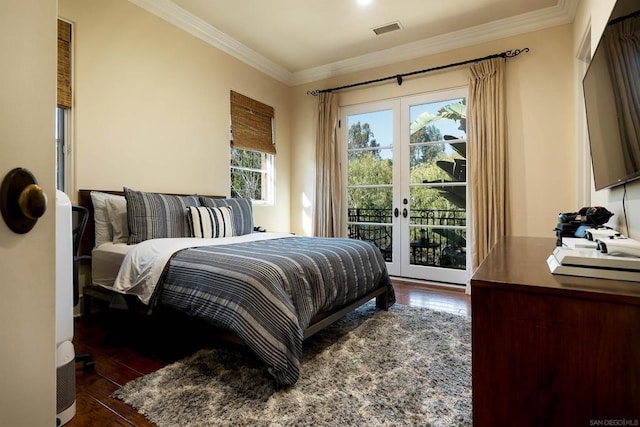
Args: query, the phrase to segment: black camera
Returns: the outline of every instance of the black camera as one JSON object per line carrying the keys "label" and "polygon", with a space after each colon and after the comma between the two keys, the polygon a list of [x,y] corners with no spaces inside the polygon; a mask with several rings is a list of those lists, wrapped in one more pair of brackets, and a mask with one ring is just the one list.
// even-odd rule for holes
{"label": "black camera", "polygon": [[614,214],[604,207],[598,206],[593,207],[584,207],[577,212],[561,213],[558,214],[559,222],[555,229],[557,239],[556,246],[562,246],[562,237],[585,237],[585,231],[590,228],[598,228],[603,226]]}

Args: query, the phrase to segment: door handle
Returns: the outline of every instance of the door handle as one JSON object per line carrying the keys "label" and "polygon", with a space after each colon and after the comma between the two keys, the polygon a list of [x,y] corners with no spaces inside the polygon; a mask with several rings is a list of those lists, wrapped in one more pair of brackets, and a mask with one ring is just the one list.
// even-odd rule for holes
{"label": "door handle", "polygon": [[397,218],[399,216],[399,212],[398,208],[395,208],[394,211],[394,216]]}
{"label": "door handle", "polygon": [[47,199],[46,195],[31,172],[23,168],[15,168],[6,175],[0,187],[0,210],[7,225],[14,232],[20,234],[26,233],[34,227],[38,219],[44,215],[47,205]]}
{"label": "door handle", "polygon": [[404,218],[406,218],[408,213],[407,209],[405,208],[403,208],[402,214]]}

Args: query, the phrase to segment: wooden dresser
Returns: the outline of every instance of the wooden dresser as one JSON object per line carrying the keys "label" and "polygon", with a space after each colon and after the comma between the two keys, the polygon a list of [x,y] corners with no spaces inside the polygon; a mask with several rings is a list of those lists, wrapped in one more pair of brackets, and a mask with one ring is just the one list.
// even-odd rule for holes
{"label": "wooden dresser", "polygon": [[546,260],[555,247],[555,238],[507,237],[494,248],[472,278],[472,339],[473,423],[474,427],[493,426],[592,426],[597,425],[640,426],[640,283],[556,275],[550,273]]}

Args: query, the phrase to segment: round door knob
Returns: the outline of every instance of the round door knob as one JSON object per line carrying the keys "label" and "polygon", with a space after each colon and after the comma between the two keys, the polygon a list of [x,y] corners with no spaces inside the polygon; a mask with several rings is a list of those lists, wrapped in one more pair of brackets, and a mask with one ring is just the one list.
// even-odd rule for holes
{"label": "round door knob", "polygon": [[37,222],[38,218],[42,217],[46,211],[47,203],[47,199],[46,195],[31,172],[23,168],[15,168],[6,175],[0,187],[0,209],[3,218],[10,229],[16,233],[23,234],[31,230]]}
{"label": "round door knob", "polygon": [[42,188],[36,184],[30,184],[21,191],[18,200],[18,204],[24,216],[30,219],[35,220],[41,217],[45,213],[46,209],[47,199]]}

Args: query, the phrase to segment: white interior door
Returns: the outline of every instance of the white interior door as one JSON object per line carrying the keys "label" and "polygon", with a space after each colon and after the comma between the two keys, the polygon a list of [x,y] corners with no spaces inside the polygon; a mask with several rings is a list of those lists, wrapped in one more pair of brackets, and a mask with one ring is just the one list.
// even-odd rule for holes
{"label": "white interior door", "polygon": [[22,167],[32,172],[48,196],[48,209],[30,232],[16,235],[0,218],[0,285],[2,292],[0,303],[0,353],[2,386],[0,390],[0,426],[54,426],[56,417],[55,309],[55,165],[54,114],[56,103],[57,4],[55,0],[3,1],[0,16],[0,36],[4,65],[0,73],[0,148],[0,182],[13,168]]}
{"label": "white interior door", "polygon": [[342,111],[342,132],[345,149],[345,175],[348,237],[371,241],[379,247],[386,261],[389,273],[394,276],[461,284],[467,281],[467,239],[466,220],[467,216],[466,147],[466,89],[455,89],[397,99],[346,107]]}

